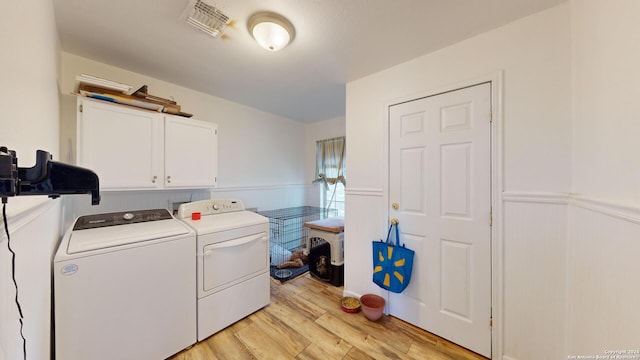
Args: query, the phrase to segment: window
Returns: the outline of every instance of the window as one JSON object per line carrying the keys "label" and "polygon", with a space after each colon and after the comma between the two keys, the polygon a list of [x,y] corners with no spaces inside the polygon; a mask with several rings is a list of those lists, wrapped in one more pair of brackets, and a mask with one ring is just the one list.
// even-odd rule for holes
{"label": "window", "polygon": [[316,166],[316,180],[313,182],[323,184],[320,188],[321,194],[321,202],[326,211],[324,216],[344,216],[344,210],[346,175],[345,137],[336,138],[317,141]]}

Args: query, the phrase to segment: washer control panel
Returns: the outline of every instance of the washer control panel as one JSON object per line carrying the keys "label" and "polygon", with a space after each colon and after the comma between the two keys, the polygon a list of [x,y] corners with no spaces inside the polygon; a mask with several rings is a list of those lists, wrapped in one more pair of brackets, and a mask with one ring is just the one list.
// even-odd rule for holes
{"label": "washer control panel", "polygon": [[151,210],[142,210],[123,212],[119,212],[82,216],[78,218],[72,230],[79,230],[121,225],[144,222],[163,220],[171,219],[173,218],[167,209],[153,209]]}
{"label": "washer control panel", "polygon": [[201,216],[213,215],[239,211],[244,211],[244,206],[240,200],[218,199],[211,199],[209,200],[204,200],[181,204],[178,209],[177,217],[181,219],[188,218],[192,218],[192,213],[200,213]]}

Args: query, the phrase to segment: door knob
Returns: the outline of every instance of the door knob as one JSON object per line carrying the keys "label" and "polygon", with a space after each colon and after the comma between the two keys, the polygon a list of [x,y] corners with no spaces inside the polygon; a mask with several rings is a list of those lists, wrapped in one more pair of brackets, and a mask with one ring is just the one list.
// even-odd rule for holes
{"label": "door knob", "polygon": [[398,218],[392,218],[390,221],[391,224],[393,225],[397,225],[399,222]]}
{"label": "door knob", "polygon": [[392,205],[392,207],[394,210],[398,210],[399,208],[399,204],[394,202]]}

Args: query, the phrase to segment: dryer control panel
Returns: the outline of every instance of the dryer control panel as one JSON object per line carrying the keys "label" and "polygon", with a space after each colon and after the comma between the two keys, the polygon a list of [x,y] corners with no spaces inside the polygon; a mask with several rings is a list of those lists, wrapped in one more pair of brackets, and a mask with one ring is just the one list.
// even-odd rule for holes
{"label": "dryer control panel", "polygon": [[204,200],[181,204],[178,209],[177,217],[181,219],[187,218],[191,218],[193,213],[199,213],[203,216],[219,214],[240,211],[244,211],[244,206],[240,200],[218,199],[210,199],[208,200]]}

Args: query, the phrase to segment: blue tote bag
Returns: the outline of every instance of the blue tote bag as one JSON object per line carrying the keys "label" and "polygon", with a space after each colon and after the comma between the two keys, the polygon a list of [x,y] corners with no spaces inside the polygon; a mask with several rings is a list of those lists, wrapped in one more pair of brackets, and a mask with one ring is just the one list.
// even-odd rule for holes
{"label": "blue tote bag", "polygon": [[[386,241],[381,240],[372,242],[373,250],[373,280],[377,285],[386,290],[396,293],[401,293],[409,284],[411,277],[414,255],[413,251],[400,244],[399,232],[397,222],[392,222],[389,228]],[[392,243],[390,237],[393,227],[395,231],[396,240],[395,244]]]}

